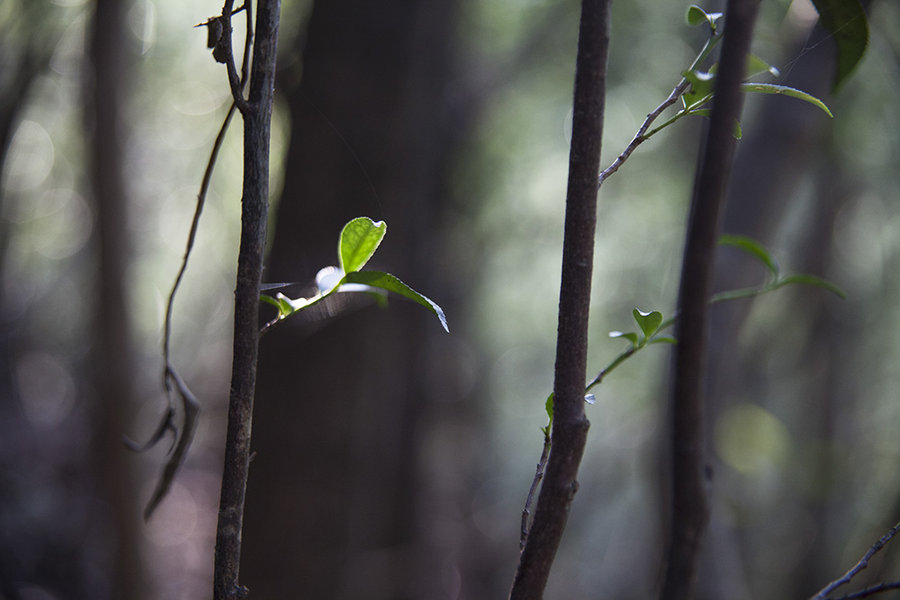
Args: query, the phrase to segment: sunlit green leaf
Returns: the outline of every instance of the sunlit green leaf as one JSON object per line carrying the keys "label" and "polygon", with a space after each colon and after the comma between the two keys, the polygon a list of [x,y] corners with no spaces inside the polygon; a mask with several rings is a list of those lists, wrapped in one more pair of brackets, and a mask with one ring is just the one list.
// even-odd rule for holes
{"label": "sunlit green leaf", "polygon": [[441,308],[433,301],[413,289],[393,275],[387,273],[375,271],[358,271],[348,273],[344,276],[343,283],[361,284],[396,293],[414,301],[431,311],[439,320],[445,331],[449,332],[446,316]]}
{"label": "sunlit green leaf", "polygon": [[548,416],[551,422],[553,418],[554,404],[554,395],[552,391],[545,402],[545,409]]}
{"label": "sunlit green leaf", "polygon": [[634,308],[632,312],[634,320],[636,321],[644,334],[645,338],[650,338],[658,329],[663,320],[663,316],[660,312],[656,311],[645,312],[638,309],[639,308]]}
{"label": "sunlit green leaf", "polygon": [[346,273],[359,270],[368,262],[386,234],[387,224],[383,221],[376,222],[367,217],[359,217],[352,220],[345,225],[341,233],[339,243],[339,252],[340,268]]}
{"label": "sunlit green leaf", "polygon": [[760,83],[743,83],[741,86],[743,91],[748,92],[785,95],[791,97],[805,101],[819,108],[831,117],[833,117],[833,115],[827,106],[819,99],[807,93],[788,86]]}
{"label": "sunlit green leaf", "polygon": [[812,0],[819,14],[821,24],[831,35],[837,46],[837,59],[833,87],[833,91],[837,90],[855,68],[864,55],[867,47],[869,35],[867,17],[864,8],[859,0]]}
{"label": "sunlit green leaf", "polygon": [[760,243],[750,237],[738,235],[722,235],[719,240],[719,244],[730,246],[740,249],[758,259],[767,267],[774,277],[778,277],[779,269],[777,263]]}

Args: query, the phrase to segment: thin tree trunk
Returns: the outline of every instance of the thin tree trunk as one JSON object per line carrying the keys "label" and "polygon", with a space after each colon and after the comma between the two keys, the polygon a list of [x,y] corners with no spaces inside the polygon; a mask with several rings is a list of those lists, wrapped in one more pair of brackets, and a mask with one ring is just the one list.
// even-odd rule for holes
{"label": "thin tree trunk", "polygon": [[734,126],[740,115],[743,99],[739,86],[744,77],[746,60],[759,0],[729,0],[726,15],[725,33],[710,124],[695,182],[684,253],[678,305],[677,340],[671,406],[670,452],[671,468],[671,505],[669,541],[665,578],[661,596],[662,600],[687,600],[693,597],[697,576],[697,566],[702,539],[709,517],[708,492],[709,477],[705,451],[705,429],[704,414],[707,355],[708,306],[710,295],[716,240],[735,147]]}
{"label": "thin tree trunk", "polygon": [[563,535],[571,504],[578,487],[576,478],[589,426],[584,410],[584,394],[586,378],[587,334],[589,315],[600,154],[605,103],[605,85],[609,39],[609,0],[583,0],[576,63],[572,134],[567,195],[554,386],[554,411],[551,450],[531,529],[522,552],[510,595],[513,600],[540,599],[543,595],[555,555]]}
{"label": "thin tree trunk", "polygon": [[[214,600],[245,597],[247,590],[238,584],[244,504],[249,466],[253,403],[255,389],[259,323],[259,290],[265,249],[269,188],[269,148],[280,4],[280,0],[260,0],[257,7],[255,39],[247,103],[239,102],[244,122],[244,170],[242,204],[242,230],[239,251],[235,297],[233,364],[229,403],[224,466],[217,526],[214,575]],[[226,3],[226,11],[230,11],[230,3]]]}
{"label": "thin tree trunk", "polygon": [[129,406],[134,400],[134,365],[129,313],[126,300],[126,271],[130,254],[127,215],[127,191],[124,178],[121,107],[127,68],[126,60],[125,17],[129,3],[118,0],[97,0],[90,35],[89,56],[93,74],[85,91],[85,119],[90,141],[90,175],[96,218],[96,249],[98,256],[94,325],[95,339],[92,351],[93,375],[98,395],[95,452],[97,473],[111,524],[110,598],[140,598],[145,597],[142,567],[140,559],[135,474],[121,441]]}

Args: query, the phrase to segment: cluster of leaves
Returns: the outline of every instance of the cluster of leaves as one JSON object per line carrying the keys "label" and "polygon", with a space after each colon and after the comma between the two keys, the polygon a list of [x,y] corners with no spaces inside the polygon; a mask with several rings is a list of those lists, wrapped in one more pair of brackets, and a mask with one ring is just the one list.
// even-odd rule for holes
{"label": "cluster of leaves", "polygon": [[[716,12],[707,12],[693,4],[687,9],[686,22],[692,26],[707,26],[709,33],[708,39],[690,67],[682,72],[683,80],[683,91],[680,95],[682,107],[675,115],[643,136],[646,139],[682,118],[686,116],[709,116],[714,95],[715,82],[718,64],[714,63],[706,69],[701,68],[722,38],[722,28],[720,22],[724,14]],[[780,76],[779,70],[775,67],[757,56],[750,55],[747,62],[746,73],[746,80],[742,85],[742,90],[748,93],[779,94],[805,101],[824,111],[830,117],[834,117],[827,106],[819,99],[806,92],[788,86],[769,83],[749,81],[763,75]],[[735,137],[739,139],[743,136],[740,123],[735,123]]]}
{"label": "cluster of leaves", "polygon": [[[387,231],[387,224],[383,221],[376,222],[367,217],[358,217],[348,222],[341,231],[338,246],[338,266],[327,266],[321,269],[316,276],[317,293],[309,298],[290,298],[279,291],[275,296],[261,295],[261,300],[274,306],[278,312],[274,320],[268,323],[267,327],[313,305],[338,292],[359,292],[371,294],[381,306],[385,304],[388,291],[407,298],[423,306],[437,317],[445,331],[449,332],[446,316],[440,306],[427,297],[416,291],[392,274],[378,271],[360,271],[370,260],[381,243]],[[269,290],[285,287],[291,284],[263,284],[260,289]]]}
{"label": "cluster of leaves", "polygon": [[[747,236],[722,235],[719,244],[737,248],[760,262],[767,270],[767,280],[758,286],[725,291],[711,296],[710,303],[714,303],[758,296],[792,284],[812,286],[827,290],[843,299],[846,295],[841,288],[829,281],[811,274],[783,274],[776,260],[760,243]],[[611,331],[608,337],[626,340],[630,346],[619,354],[588,383],[585,390],[585,401],[594,404],[595,397],[590,391],[602,382],[605,377],[634,354],[650,345],[661,343],[675,344],[677,339],[665,333],[676,322],[677,314],[667,319],[659,310],[644,311],[636,307],[632,311],[632,316],[637,327],[636,331]],[[553,394],[551,393],[544,404],[549,420],[546,426],[541,428],[546,440],[549,438],[553,415]]]}

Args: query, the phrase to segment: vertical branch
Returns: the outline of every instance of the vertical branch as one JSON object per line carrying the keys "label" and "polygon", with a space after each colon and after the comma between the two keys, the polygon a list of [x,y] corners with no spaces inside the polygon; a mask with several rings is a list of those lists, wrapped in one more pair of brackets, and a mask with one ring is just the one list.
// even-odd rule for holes
{"label": "vertical branch", "polygon": [[539,495],[533,524],[522,552],[510,595],[515,600],[542,598],[553,561],[564,531],[571,503],[578,486],[576,479],[589,425],[584,412],[584,394],[586,375],[587,333],[590,299],[600,152],[605,101],[605,84],[609,37],[609,0],[583,0],[576,63],[572,134],[567,195],[554,388],[554,415],[552,427],[552,444],[545,477]]}
{"label": "vertical branch", "polygon": [[236,279],[232,378],[230,392],[225,457],[217,527],[214,576],[214,600],[245,597],[247,590],[238,582],[245,494],[248,474],[258,346],[258,318],[259,286],[263,264],[268,206],[269,152],[270,128],[273,98],[280,0],[259,0],[256,18],[256,33],[247,101],[235,98],[244,120],[244,166],[242,208],[242,228]]}
{"label": "vertical branch", "polygon": [[684,252],[678,306],[677,339],[671,407],[670,441],[671,463],[671,508],[667,568],[661,596],[662,600],[687,600],[693,596],[699,551],[709,515],[704,439],[704,392],[706,368],[708,313],[713,262],[720,215],[730,173],[735,144],[733,134],[735,123],[740,115],[743,98],[739,87],[745,75],[746,56],[749,48],[759,0],[729,0],[726,15],[726,25],[710,123],[695,183]]}
{"label": "vertical branch", "polygon": [[131,251],[128,228],[128,188],[125,181],[122,151],[124,134],[123,104],[126,99],[129,51],[126,35],[126,17],[129,3],[118,0],[96,0],[90,31],[89,58],[93,76],[86,78],[85,101],[85,125],[89,140],[89,158],[90,180],[96,218],[95,238],[97,258],[96,290],[92,358],[94,364],[92,376],[97,389],[97,429],[94,452],[114,538],[113,561],[110,566],[113,597],[144,598],[143,566],[140,559],[140,535],[134,522],[133,507],[136,497],[136,486],[132,470],[121,447],[121,433],[125,427],[129,406],[134,400],[134,353],[126,286],[126,274]]}

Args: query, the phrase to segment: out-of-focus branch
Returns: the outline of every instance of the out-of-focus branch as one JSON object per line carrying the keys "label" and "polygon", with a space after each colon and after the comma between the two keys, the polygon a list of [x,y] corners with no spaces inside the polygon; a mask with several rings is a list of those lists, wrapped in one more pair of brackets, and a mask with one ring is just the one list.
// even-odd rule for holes
{"label": "out-of-focus branch", "polygon": [[705,453],[705,398],[708,316],[713,264],[721,211],[729,179],[735,144],[734,125],[740,115],[743,99],[740,89],[758,7],[760,0],[728,0],[724,38],[710,122],[695,183],[684,252],[679,296],[674,375],[670,411],[671,511],[669,515],[669,535],[665,577],[661,593],[662,600],[689,600],[693,595],[696,581],[699,552],[709,516],[707,489],[709,481]]}

